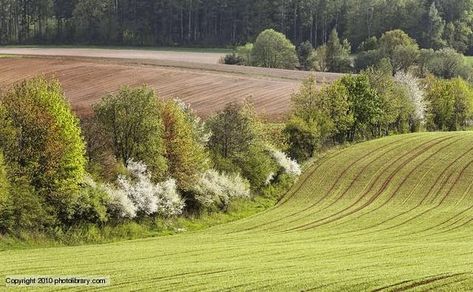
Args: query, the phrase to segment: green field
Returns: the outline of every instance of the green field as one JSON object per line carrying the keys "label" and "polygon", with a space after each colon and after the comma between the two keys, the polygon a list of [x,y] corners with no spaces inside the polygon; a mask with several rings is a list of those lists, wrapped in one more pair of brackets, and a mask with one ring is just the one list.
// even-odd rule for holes
{"label": "green field", "polygon": [[388,291],[437,289],[444,290],[472,290],[473,284],[473,133],[427,133],[396,136],[368,142],[328,153],[314,164],[277,206],[256,216],[199,232],[103,245],[8,251],[0,252],[0,276],[11,275],[109,275],[113,284],[104,290],[200,291],[205,290],[225,291],[246,290],[304,291],[317,290],[384,290]]}

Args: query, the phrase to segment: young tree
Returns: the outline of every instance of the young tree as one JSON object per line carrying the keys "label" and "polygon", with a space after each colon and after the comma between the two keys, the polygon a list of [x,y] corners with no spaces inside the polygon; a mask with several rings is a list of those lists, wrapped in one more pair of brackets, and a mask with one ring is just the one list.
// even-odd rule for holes
{"label": "young tree", "polygon": [[381,100],[376,90],[371,87],[368,76],[362,74],[362,75],[353,76],[351,75],[343,77],[340,81],[348,91],[349,101],[351,105],[350,111],[353,115],[353,125],[349,131],[347,139],[351,141],[358,139],[366,139],[371,137],[374,133],[379,132],[374,127],[379,121],[382,112],[381,105]]}
{"label": "young tree", "polygon": [[338,81],[320,90],[313,76],[305,80],[300,90],[292,98],[292,116],[287,125],[285,131],[288,136],[290,147],[291,156],[299,161],[303,161],[311,157],[320,145],[326,143],[331,139],[335,142],[345,142],[349,129],[353,126],[354,118],[350,110],[351,106],[349,98],[348,91],[342,83]]}
{"label": "young tree", "polygon": [[298,54],[299,62],[301,66],[304,70],[308,71],[312,68],[311,60],[313,52],[314,49],[312,45],[309,41],[304,41],[306,42],[301,43],[299,47],[298,48]]}
{"label": "young tree", "polygon": [[193,126],[192,120],[187,117],[187,114],[181,106],[173,100],[163,101],[161,112],[162,121],[164,128],[163,136],[165,148],[165,155],[168,165],[168,176],[176,179],[178,183],[179,188],[186,190],[190,189],[201,173],[205,172],[208,166],[208,162],[207,155],[202,144],[200,142]]}
{"label": "young tree", "polygon": [[58,81],[38,77],[18,84],[5,94],[1,100],[0,121],[0,147],[4,152],[6,160],[11,169],[11,176],[22,181],[21,185],[28,189],[34,188],[30,193],[32,201],[34,196],[39,195],[53,208],[57,218],[64,222],[73,211],[72,206],[77,199],[79,184],[83,181],[85,173],[85,146],[82,138],[78,120],[71,111]]}
{"label": "young tree", "polygon": [[124,87],[116,94],[104,97],[101,102],[94,106],[94,110],[97,120],[107,135],[111,139],[115,156],[126,166],[130,160],[140,161],[144,163],[148,166],[153,179],[159,179],[165,174],[167,169],[164,144],[163,139],[163,126],[158,99],[153,89],[145,86],[137,88],[132,88]]}
{"label": "young tree", "polygon": [[277,32],[273,29],[269,29],[264,31],[258,36],[254,45],[253,53],[253,57],[255,65],[258,66],[270,68],[293,69],[298,65],[298,60],[295,46],[286,38],[284,34]]}
{"label": "young tree", "polygon": [[442,38],[444,34],[445,26],[445,22],[440,15],[438,10],[435,1],[431,4],[427,17],[427,31],[424,36],[428,48],[432,48],[437,49],[441,48],[445,46],[445,42]]}
{"label": "young tree", "polygon": [[340,41],[337,30],[333,29],[329,37],[329,39],[326,45],[327,46],[326,63],[329,71],[334,72],[348,72],[351,67],[351,61],[350,56],[351,50],[351,46],[348,41],[349,40]]}
{"label": "young tree", "polygon": [[249,180],[253,189],[257,190],[264,185],[268,177],[275,169],[275,165],[270,156],[265,149],[264,141],[261,138],[259,122],[253,109],[249,103],[243,104],[229,103],[226,108],[208,121],[208,126],[212,134],[209,140],[208,146],[213,159],[214,166],[216,170],[228,173],[241,173],[243,177]]}
{"label": "young tree", "polygon": [[0,123],[0,136],[0,146],[4,151],[8,164],[12,166],[13,176],[27,177],[29,183],[35,187],[39,192],[46,194],[56,193],[66,196],[78,188],[78,184],[82,181],[85,171],[85,145],[82,138],[78,120],[73,114],[57,80],[48,80],[42,77],[38,77],[21,83],[15,86],[2,97],[1,103],[4,108],[1,112]]}
{"label": "young tree", "polygon": [[426,79],[426,99],[428,102],[427,128],[430,130],[451,131],[455,131],[465,129],[465,128],[472,117],[473,107],[473,89],[470,84],[469,84],[460,78],[455,78],[451,80],[446,80],[435,78],[431,76]]}

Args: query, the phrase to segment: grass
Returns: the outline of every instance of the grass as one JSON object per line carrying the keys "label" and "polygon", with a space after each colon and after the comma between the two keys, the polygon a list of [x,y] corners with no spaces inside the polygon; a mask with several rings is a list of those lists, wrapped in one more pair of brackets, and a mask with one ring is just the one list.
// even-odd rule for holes
{"label": "grass", "polygon": [[471,66],[473,66],[473,56],[465,56],[466,63],[470,65]]}
{"label": "grass", "polygon": [[5,48],[61,48],[69,49],[67,48],[76,49],[103,49],[126,50],[133,50],[156,51],[172,51],[179,52],[212,53],[221,53],[223,54],[230,53],[234,50],[226,48],[212,48],[190,47],[157,47],[147,46],[143,47],[137,46],[111,46],[89,45],[10,45],[1,47]]}
{"label": "grass", "polygon": [[111,277],[112,285],[104,290],[216,291],[253,290],[299,291],[320,290],[342,291],[383,290],[389,291],[438,289],[451,291],[473,289],[473,178],[473,133],[425,133],[390,137],[360,144],[332,152],[316,161],[277,206],[245,219],[199,231],[164,237],[99,245],[6,251],[0,252],[0,278],[6,275],[102,275]]}

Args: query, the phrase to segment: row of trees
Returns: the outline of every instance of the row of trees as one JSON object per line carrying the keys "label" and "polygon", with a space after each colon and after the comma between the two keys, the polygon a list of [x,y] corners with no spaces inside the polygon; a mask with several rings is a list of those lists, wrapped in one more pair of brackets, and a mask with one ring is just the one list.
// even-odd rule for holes
{"label": "row of trees", "polygon": [[357,54],[352,55],[351,43],[347,39],[341,40],[335,28],[331,33],[326,43],[314,49],[311,43],[307,41],[300,44],[297,48],[281,33],[271,29],[268,29],[259,34],[254,44],[250,42],[243,46],[238,46],[233,53],[227,55],[222,61],[227,64],[255,66],[275,68],[311,70],[325,72],[340,72],[345,73],[358,72],[386,61],[392,65],[393,73],[401,71],[410,72],[422,78],[429,74],[448,79],[456,77],[461,77],[466,80],[471,81],[473,77],[473,69],[462,54],[451,48],[444,48],[436,50],[430,49],[421,49],[416,41],[402,30],[394,30],[383,33],[380,38],[372,37],[362,43]]}
{"label": "row of trees", "polygon": [[399,72],[393,77],[393,69],[387,59],[376,68],[372,67],[355,76],[349,75],[322,89],[318,87],[314,77],[310,78],[304,82],[299,92],[292,97],[293,104],[291,117],[286,125],[285,132],[288,138],[289,150],[291,156],[301,162],[310,159],[319,148],[347,142],[361,141],[396,134],[414,132],[425,129],[431,131],[450,131],[465,130],[471,126],[473,119],[473,87],[467,82],[460,78],[456,78],[449,80],[437,78],[430,75],[424,80],[418,79],[409,73]]}
{"label": "row of trees", "polygon": [[0,43],[79,43],[146,45],[203,45],[222,46],[239,44],[254,40],[256,34],[267,28],[273,28],[287,35],[292,42],[298,44],[306,40],[316,47],[327,42],[330,33],[334,27],[357,48],[364,40],[374,36],[379,36],[386,31],[398,28],[408,32],[425,48],[437,49],[445,44],[463,52],[471,51],[473,0],[400,0],[390,1],[368,0],[267,0],[260,1],[240,0],[94,0],[0,0]]}
{"label": "row of trees", "polygon": [[26,230],[45,232],[89,224],[114,224],[147,218],[158,219],[183,215],[196,215],[209,211],[226,211],[233,200],[249,198],[301,173],[297,163],[273,148],[261,133],[261,125],[250,104],[230,104],[206,123],[197,118],[189,107],[177,100],[162,100],[149,87],[123,88],[117,93],[105,97],[94,108],[94,115],[80,122],[71,111],[58,82],[40,77],[16,85],[0,98],[0,233],[14,233]]}

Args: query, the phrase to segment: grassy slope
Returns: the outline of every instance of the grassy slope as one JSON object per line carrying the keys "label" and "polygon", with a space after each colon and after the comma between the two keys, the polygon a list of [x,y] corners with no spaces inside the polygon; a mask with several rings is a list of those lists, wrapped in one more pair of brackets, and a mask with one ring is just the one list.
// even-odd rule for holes
{"label": "grassy slope", "polygon": [[211,228],[206,231],[155,239],[132,241],[103,245],[0,252],[0,278],[7,274],[90,275],[110,275],[114,284],[109,290],[134,288],[195,291],[218,289],[247,290],[251,288],[262,290],[359,290],[384,288],[388,290],[407,289],[473,289],[473,225],[473,133],[425,133],[392,137],[360,144],[333,153],[316,162],[278,206],[251,218]]}

